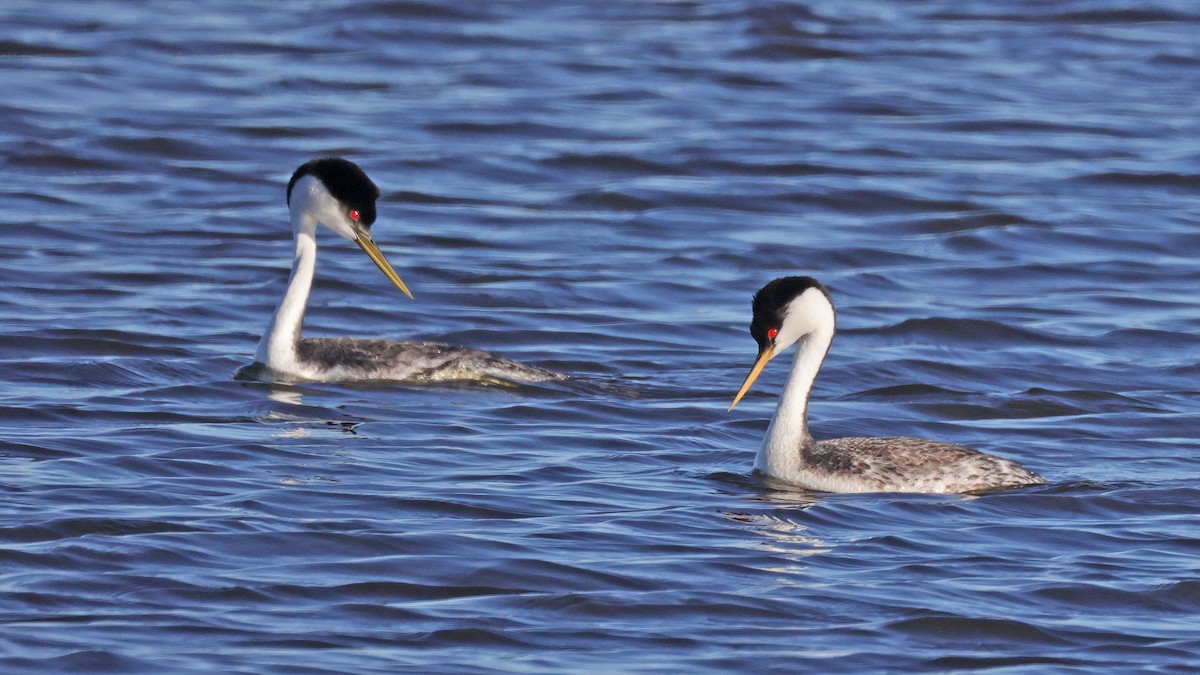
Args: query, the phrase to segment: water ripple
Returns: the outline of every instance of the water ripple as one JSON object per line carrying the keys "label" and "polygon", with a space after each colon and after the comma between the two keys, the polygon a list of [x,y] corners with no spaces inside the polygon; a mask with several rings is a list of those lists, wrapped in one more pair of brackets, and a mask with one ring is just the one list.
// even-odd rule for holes
{"label": "water ripple", "polygon": [[[10,1],[0,39],[0,154],[6,245],[0,252],[0,550],[4,672],[746,671],[1043,670],[1196,670],[1200,655],[1194,629],[1197,401],[1197,171],[1198,11],[1186,2],[943,3],[458,3],[412,0],[300,5],[222,0],[201,7]],[[840,328],[809,405],[816,435],[911,434],[954,440],[1020,460],[1051,478],[1048,486],[984,496],[825,495],[778,483],[750,471],[787,368],[770,368],[735,412],[724,411],[755,355],[746,327],[753,290],[779,274],[811,274],[828,283]],[[287,278],[291,254],[283,186],[300,161],[331,153],[359,160],[383,190],[375,236],[418,298],[404,299],[352,244],[324,231],[307,335],[362,335],[465,343],[571,373],[571,381],[533,388],[238,383]]]}

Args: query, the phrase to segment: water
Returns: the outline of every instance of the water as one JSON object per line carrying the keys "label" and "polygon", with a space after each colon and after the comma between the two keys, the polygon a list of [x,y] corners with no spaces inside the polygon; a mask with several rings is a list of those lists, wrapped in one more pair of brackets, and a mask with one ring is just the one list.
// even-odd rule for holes
{"label": "water", "polygon": [[[433,672],[1067,670],[1191,671],[1200,666],[1200,491],[1197,480],[1200,245],[1200,14],[1194,2],[748,2],[375,2],[51,3],[10,0],[0,12],[0,214],[6,238],[0,254],[0,650],[4,671]],[[1048,486],[981,497],[814,494],[765,481],[750,468],[787,369],[771,367],[735,412],[724,411],[755,355],[747,329],[751,293],[775,275],[811,273],[832,288],[841,324],[810,411],[817,436],[912,434],[964,443],[1017,460],[1051,480]],[[467,344],[573,374],[571,383],[517,389],[320,384],[274,387],[234,381],[283,289],[291,248],[282,193],[297,164],[330,153],[358,160],[384,190],[376,237],[416,295],[407,301],[353,245],[325,232],[306,334],[411,337]]]}

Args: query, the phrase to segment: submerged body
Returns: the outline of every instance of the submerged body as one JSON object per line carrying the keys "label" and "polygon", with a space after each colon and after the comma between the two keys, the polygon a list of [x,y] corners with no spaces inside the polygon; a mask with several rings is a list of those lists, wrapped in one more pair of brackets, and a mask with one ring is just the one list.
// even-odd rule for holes
{"label": "submerged body", "polygon": [[411,298],[409,291],[373,241],[369,229],[375,219],[375,202],[381,192],[358,166],[341,158],[328,158],[309,161],[297,169],[288,185],[288,202],[295,243],[295,255],[287,289],[256,349],[255,363],[238,371],[237,378],[265,381],[317,381],[388,380],[414,382],[467,381],[537,382],[565,377],[551,371],[525,365],[475,349],[432,343],[356,338],[301,338],[302,324],[314,276],[317,253],[316,230],[318,222],[359,245],[393,283]]}
{"label": "submerged body", "polygon": [[1043,478],[1016,463],[960,445],[909,437],[852,437],[815,441],[808,430],[807,407],[814,380],[831,344],[835,328],[835,313],[827,289],[810,277],[784,277],[766,284],[754,297],[751,331],[759,346],[759,357],[730,407],[735,406],[775,354],[794,344],[798,344],[796,357],[775,414],[755,460],[755,468],[768,475],[810,489],[833,492],[886,492],[953,493],[983,492],[1046,483]]}
{"label": "submerged body", "polygon": [[531,383],[565,379],[563,375],[549,370],[523,364],[474,348],[438,343],[401,341],[366,338],[312,338],[299,340],[294,357],[285,368],[274,368],[259,361],[238,371],[237,379],[276,382],[311,381],[356,381],[379,380],[410,383],[459,382],[500,383]]}
{"label": "submerged body", "polygon": [[[845,437],[812,442],[788,454],[760,452],[755,467],[767,474],[810,489],[829,492],[898,492],[951,494],[985,492],[1046,483],[1044,479],[1014,462],[959,445],[911,437]],[[772,461],[768,458],[783,458],[789,456],[794,460]]]}

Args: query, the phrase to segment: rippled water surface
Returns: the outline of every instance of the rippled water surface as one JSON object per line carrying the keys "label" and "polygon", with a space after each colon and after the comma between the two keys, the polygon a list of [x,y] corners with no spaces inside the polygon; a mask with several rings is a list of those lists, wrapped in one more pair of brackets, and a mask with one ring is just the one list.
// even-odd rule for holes
{"label": "rippled water surface", "polygon": [[[9,2],[0,9],[0,223],[0,665],[5,672],[771,671],[794,672],[989,669],[1017,672],[1200,669],[1200,414],[1200,39],[1200,8],[1193,1],[661,2]],[[1047,476],[1048,486],[978,497],[817,494],[770,482],[750,471],[787,368],[771,367],[738,409],[724,411],[755,355],[747,329],[750,295],[769,278],[810,273],[831,287],[841,327],[815,391],[811,414],[817,436],[907,434],[956,441],[1014,459]],[[354,246],[325,231],[306,334],[409,337],[467,344],[572,374],[570,382],[520,388],[319,384],[276,386],[236,382],[284,286],[292,251],[283,188],[298,163],[332,153],[357,160],[384,190],[375,236],[417,296],[407,301]]]}

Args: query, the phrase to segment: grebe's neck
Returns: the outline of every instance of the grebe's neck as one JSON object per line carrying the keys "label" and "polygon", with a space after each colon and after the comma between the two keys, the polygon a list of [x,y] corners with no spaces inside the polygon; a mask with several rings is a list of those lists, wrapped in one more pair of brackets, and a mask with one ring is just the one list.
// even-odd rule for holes
{"label": "grebe's neck", "polygon": [[292,372],[297,359],[297,352],[306,305],[310,294],[315,268],[317,254],[316,233],[317,220],[306,212],[305,206],[294,198],[291,213],[292,227],[294,235],[295,253],[287,289],[257,347],[255,360],[278,372]]}
{"label": "grebe's neck", "polygon": [[755,461],[756,468],[770,476],[790,476],[797,471],[802,460],[802,451],[814,444],[807,422],[807,406],[816,376],[829,349],[834,333],[833,314],[830,310],[828,322],[819,322],[815,329],[797,340],[797,353],[774,415]]}

